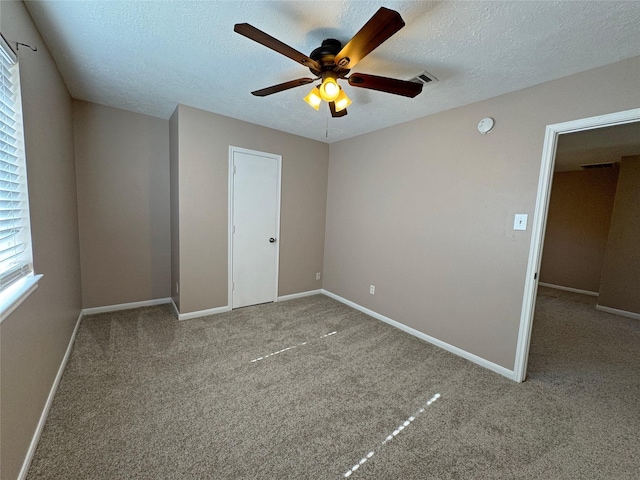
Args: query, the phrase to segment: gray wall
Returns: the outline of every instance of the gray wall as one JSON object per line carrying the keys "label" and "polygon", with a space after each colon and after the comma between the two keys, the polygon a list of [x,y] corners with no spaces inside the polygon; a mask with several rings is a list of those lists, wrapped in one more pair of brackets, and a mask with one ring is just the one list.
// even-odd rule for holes
{"label": "gray wall", "polygon": [[[323,287],[333,293],[506,368],[513,369],[532,228],[524,232],[512,230],[515,213],[528,213],[531,221],[535,203],[545,129],[550,124],[640,107],[640,56],[603,67],[337,143],[331,144]],[[496,129],[484,137],[476,131],[477,122],[487,115],[496,119]],[[375,296],[368,294],[371,283],[377,287]]]}
{"label": "gray wall", "polygon": [[[180,312],[186,313],[224,306],[228,304],[228,256],[228,159],[229,145],[282,155],[283,163],[282,170],[279,296],[321,288],[321,281],[315,281],[315,274],[322,271],[323,257],[329,145],[322,143],[185,106],[179,105],[171,123],[177,122],[178,137],[179,245],[179,258],[173,261],[180,266]],[[175,283],[171,292],[175,297]]]}
{"label": "gray wall", "polygon": [[599,305],[629,312],[640,314],[640,160],[640,156],[622,158],[620,171],[606,253],[603,269],[600,295],[598,301]]}
{"label": "gray wall", "polygon": [[84,308],[135,302],[169,297],[171,276],[170,249],[169,164],[169,121],[81,101],[73,100],[78,209],[82,278],[82,295]]}
{"label": "gray wall", "polygon": [[599,292],[602,271],[612,214],[618,176],[618,167],[609,169],[560,172],[554,174],[544,241],[544,246],[539,278],[542,282],[594,292]]}
{"label": "gray wall", "polygon": [[45,274],[36,291],[0,325],[0,431],[1,480],[13,480],[17,477],[80,312],[81,304],[80,270],[71,102],[70,97],[45,44],[35,28],[22,2],[0,1],[0,29],[7,38],[38,46],[37,53],[24,48],[19,50],[32,233],[35,272]]}

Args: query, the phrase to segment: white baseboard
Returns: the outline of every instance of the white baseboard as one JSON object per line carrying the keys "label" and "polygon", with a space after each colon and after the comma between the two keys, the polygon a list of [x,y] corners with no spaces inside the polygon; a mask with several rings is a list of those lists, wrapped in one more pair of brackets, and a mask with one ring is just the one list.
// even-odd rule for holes
{"label": "white baseboard", "polygon": [[[199,311],[182,314],[179,311],[172,298],[171,297],[170,301],[177,315],[179,320],[187,320],[231,311],[229,306],[218,307],[210,309]],[[303,292],[281,296],[277,298],[276,302],[290,300],[323,293],[324,292],[320,289]]]}
{"label": "white baseboard", "polygon": [[283,301],[295,299],[324,293],[322,289],[316,289],[318,290],[314,290],[308,291],[292,294],[281,296],[277,298],[277,301]]}
{"label": "white baseboard", "polygon": [[539,282],[538,285],[541,286],[565,291],[592,296],[599,297],[599,292],[595,292],[591,291],[578,289],[570,287],[562,286],[543,282]]}
{"label": "white baseboard", "polygon": [[596,305],[596,309],[604,312],[619,315],[638,320],[640,320],[640,314],[638,313],[626,311],[600,305]]}
{"label": "white baseboard", "polygon": [[506,377],[512,380],[515,378],[513,371],[466,351],[437,339],[385,316],[361,306],[355,303],[326,290],[322,289],[322,293],[336,300],[377,319],[430,343],[488,369]]}
{"label": "white baseboard", "polygon": [[161,298],[163,299],[158,299],[128,303],[113,305],[87,308],[82,310],[82,315],[90,315],[100,313],[112,312],[117,311],[137,308],[151,306],[166,304],[170,303],[171,298]]}
{"label": "white baseboard", "polygon": [[22,466],[18,476],[18,480],[22,480],[26,479],[30,465],[32,461],[43,430],[56,392],[71,352],[83,315],[81,311],[72,334],[66,351],[59,368],[37,425]]}
{"label": "white baseboard", "polygon": [[183,314],[179,312],[177,307],[171,298],[170,301],[173,305],[175,311],[180,321],[193,319],[227,312],[231,310],[230,306],[217,307],[205,310],[191,312]]}
{"label": "white baseboard", "polygon": [[172,305],[177,317],[179,318],[180,314],[179,310],[173,299],[173,297],[171,297],[170,300],[171,305]]}

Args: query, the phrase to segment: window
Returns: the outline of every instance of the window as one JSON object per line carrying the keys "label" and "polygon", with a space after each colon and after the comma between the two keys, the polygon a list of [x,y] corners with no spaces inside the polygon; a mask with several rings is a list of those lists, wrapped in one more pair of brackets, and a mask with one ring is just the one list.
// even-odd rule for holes
{"label": "window", "polygon": [[[26,166],[24,151],[19,75],[17,57],[4,38],[0,35],[0,310],[7,310],[7,296],[11,291],[12,298],[16,295],[14,286],[22,279],[33,276]],[[8,300],[13,304],[17,299],[13,298]]]}

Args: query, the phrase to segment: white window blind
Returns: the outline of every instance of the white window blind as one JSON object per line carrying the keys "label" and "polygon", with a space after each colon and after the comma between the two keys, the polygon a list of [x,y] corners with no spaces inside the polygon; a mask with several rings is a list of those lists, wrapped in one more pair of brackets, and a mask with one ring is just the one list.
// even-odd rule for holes
{"label": "white window blind", "polygon": [[0,291],[5,289],[14,282],[33,273],[32,260],[26,165],[25,160],[18,64],[16,56],[4,38],[0,35],[0,241]]}

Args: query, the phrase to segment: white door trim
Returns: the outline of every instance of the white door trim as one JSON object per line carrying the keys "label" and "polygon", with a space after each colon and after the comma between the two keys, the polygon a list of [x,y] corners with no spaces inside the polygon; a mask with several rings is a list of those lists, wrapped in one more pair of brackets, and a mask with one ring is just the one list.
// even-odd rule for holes
{"label": "white door trim", "polygon": [[546,127],[536,201],[532,224],[531,242],[526,277],[514,369],[514,380],[518,382],[524,381],[526,374],[538,281],[536,274],[539,270],[547,218],[547,212],[551,188],[558,135],[569,133],[640,121],[640,108],[619,112],[550,125]]}
{"label": "white door trim", "polygon": [[275,154],[247,149],[229,145],[229,151],[228,174],[228,302],[229,310],[233,309],[233,216],[234,183],[233,178],[233,160],[235,152],[242,153],[270,158],[277,160],[278,166],[277,193],[277,199],[276,226],[277,236],[275,260],[275,287],[273,295],[273,301],[276,302],[278,297],[279,270],[280,230],[281,198],[282,164],[282,156]]}

